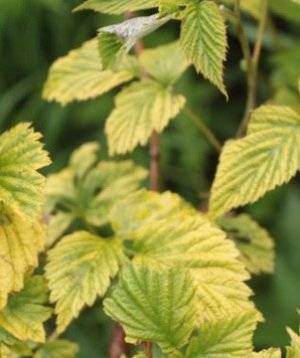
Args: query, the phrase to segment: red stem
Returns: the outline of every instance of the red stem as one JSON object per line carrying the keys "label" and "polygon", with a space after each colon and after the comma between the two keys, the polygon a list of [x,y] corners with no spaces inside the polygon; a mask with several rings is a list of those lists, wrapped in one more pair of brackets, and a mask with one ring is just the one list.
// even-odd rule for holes
{"label": "red stem", "polygon": [[125,341],[125,334],[123,328],[118,324],[116,324],[113,330],[111,341],[109,349],[109,358],[119,358],[123,355],[121,354],[126,354],[126,356],[129,352],[129,346]]}

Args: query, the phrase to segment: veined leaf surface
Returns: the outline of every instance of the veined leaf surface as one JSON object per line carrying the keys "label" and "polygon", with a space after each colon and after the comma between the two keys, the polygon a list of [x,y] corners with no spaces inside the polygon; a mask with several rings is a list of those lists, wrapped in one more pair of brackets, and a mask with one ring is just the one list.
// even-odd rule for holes
{"label": "veined leaf surface", "polygon": [[221,216],[232,209],[246,204],[255,202],[267,192],[289,181],[296,173],[300,167],[300,114],[289,107],[268,105],[264,105],[253,112],[250,120],[247,134],[244,138],[227,142],[224,147],[213,185],[210,201],[210,213],[212,217],[217,217]]}
{"label": "veined leaf surface", "polygon": [[227,43],[225,22],[220,10],[215,2],[206,0],[201,2],[192,1],[187,7],[184,13],[182,23],[180,43],[188,59],[194,64],[197,71],[202,73],[203,76],[208,79],[227,97],[227,94],[223,80],[223,64],[226,58],[226,53]]}
{"label": "veined leaf surface", "polygon": [[55,312],[58,316],[57,327],[58,332],[63,332],[72,319],[77,317],[81,309],[86,305],[91,306],[99,296],[103,296],[110,284],[111,279],[117,274],[120,265],[124,258],[122,251],[121,243],[116,240],[105,240],[89,233],[83,232],[76,232],[63,238],[48,254],[48,263],[46,267],[46,275],[49,285],[51,291],[50,298],[52,302],[56,302]]}
{"label": "veined leaf surface", "polygon": [[99,52],[97,39],[93,39],[83,44],[80,48],[73,50],[68,54],[55,62],[50,69],[48,78],[45,84],[43,92],[43,96],[46,100],[59,102],[63,105],[73,101],[81,101],[91,99],[101,95],[119,85],[130,80],[134,77],[134,73],[127,68],[114,71],[110,69],[104,69],[101,60]]}
{"label": "veined leaf surface", "polygon": [[256,274],[263,272],[269,273],[273,272],[274,266],[274,243],[268,232],[260,226],[247,214],[242,214],[235,216],[225,216],[217,221],[218,225],[227,233],[229,238],[233,240],[240,252],[241,258],[250,272]]}
{"label": "veined leaf surface", "polygon": [[121,0],[87,0],[76,8],[75,10],[81,10],[88,9],[104,13],[113,14],[121,14],[127,11],[134,11],[147,9],[157,7],[158,5],[158,0],[125,0],[127,1]]}
{"label": "veined leaf surface", "polygon": [[231,315],[228,312],[227,316],[219,318],[214,322],[208,323],[202,326],[198,335],[192,339],[187,351],[186,358],[218,358],[231,358],[250,357],[253,347],[252,338],[257,322],[257,318],[255,310],[238,315]]}
{"label": "veined leaf surface", "polygon": [[115,320],[121,323],[125,331],[128,342],[144,341],[148,340],[157,342],[165,352],[170,353],[179,349],[186,343],[194,327],[196,317],[195,288],[193,282],[187,273],[178,269],[162,270],[149,269],[151,268],[138,265],[136,266],[128,266],[122,274],[119,282],[116,286],[110,298],[106,298],[104,302],[105,312]]}
{"label": "veined leaf surface", "polygon": [[38,215],[42,206],[44,201],[43,194],[45,179],[37,170],[51,163],[50,162],[47,152],[43,150],[43,146],[39,140],[42,136],[31,129],[29,123],[22,123],[3,133],[0,137],[0,200],[7,205],[24,213],[30,218]]}
{"label": "veined leaf surface", "polygon": [[160,133],[168,124],[171,119],[178,115],[185,103],[185,98],[181,95],[173,94],[169,89],[150,79],[146,79],[132,84],[116,96],[116,107],[107,120],[105,130],[108,137],[109,150],[110,155],[117,154],[124,154],[133,150],[138,144],[145,145],[148,141],[151,135],[154,130]]}
{"label": "veined leaf surface", "polygon": [[45,342],[45,332],[43,326],[43,322],[47,320],[51,315],[52,310],[44,305],[47,301],[48,297],[46,284],[41,276],[34,276],[27,280],[26,284],[23,290],[11,296],[6,307],[0,311],[0,326],[13,336],[22,341]]}
{"label": "veined leaf surface", "polygon": [[0,309],[6,305],[7,301],[7,297],[9,293],[21,290],[24,284],[24,276],[32,271],[38,264],[38,254],[44,246],[45,233],[44,227],[38,222],[33,223],[29,221],[27,217],[20,213],[10,209],[2,205],[0,217],[0,283]]}

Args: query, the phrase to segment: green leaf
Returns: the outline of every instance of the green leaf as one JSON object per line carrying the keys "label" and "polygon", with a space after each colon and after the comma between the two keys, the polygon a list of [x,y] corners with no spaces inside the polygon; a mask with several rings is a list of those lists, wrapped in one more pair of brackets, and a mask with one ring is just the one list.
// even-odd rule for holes
{"label": "green leaf", "polygon": [[165,353],[170,353],[179,349],[187,342],[193,330],[196,317],[195,292],[194,284],[188,274],[178,269],[162,270],[157,271],[148,267],[138,265],[136,266],[129,266],[122,272],[120,281],[114,289],[110,298],[105,298],[104,305],[105,312],[115,320],[121,323],[125,331],[128,342],[145,341],[153,341],[159,344]]}
{"label": "green leaf", "polygon": [[75,10],[81,10],[88,9],[104,13],[113,14],[121,14],[127,11],[134,11],[146,9],[153,8],[158,6],[158,0],[125,0],[127,1],[121,0],[87,0],[82,4],[78,6]]}
{"label": "green leaf", "polygon": [[300,355],[300,336],[297,334],[292,330],[288,328],[288,332],[290,336],[291,340],[291,344],[290,347],[286,347],[286,358],[298,358]]}
{"label": "green leaf", "polygon": [[37,170],[50,164],[50,161],[47,154],[39,140],[42,136],[31,129],[29,123],[22,123],[5,132],[0,137],[0,193],[1,201],[6,205],[18,210],[31,217],[39,214],[44,201],[43,198],[43,192],[45,180],[43,176],[37,172]]}
{"label": "green leaf", "polygon": [[34,276],[28,280],[23,290],[11,296],[6,307],[0,312],[0,327],[2,328],[19,340],[25,341],[29,340],[35,342],[45,342],[45,332],[43,326],[43,322],[47,320],[51,315],[52,310],[44,305],[47,301],[48,296],[46,284],[41,276]]}
{"label": "green leaf", "polygon": [[272,57],[272,63],[274,67],[272,74],[272,81],[274,86],[279,89],[283,87],[287,87],[298,91],[298,80],[300,76],[300,71],[299,67],[300,59],[300,44],[294,45],[281,51],[275,53]]}
{"label": "green leaf", "polygon": [[67,55],[57,60],[50,69],[48,78],[44,86],[43,95],[44,99],[51,101],[56,101],[62,104],[66,104],[73,101],[81,101],[91,99],[101,95],[119,85],[132,79],[135,74],[127,68],[122,69],[122,65],[118,71],[103,68],[99,52],[97,39],[93,39],[85,43],[78,49],[72,51]]}
{"label": "green leaf", "polygon": [[241,314],[232,316],[229,312],[225,317],[220,318],[214,322],[211,322],[202,326],[198,336],[192,338],[191,342],[187,350],[186,357],[189,358],[217,358],[250,357],[252,350],[252,338],[257,322],[257,316],[255,310]]}
{"label": "green leaf", "polygon": [[159,14],[160,12],[161,16],[173,16],[171,17],[175,19],[179,18],[182,8],[186,5],[188,1],[186,0],[158,0],[159,10]]}
{"label": "green leaf", "polygon": [[149,79],[145,79],[141,81],[133,83],[116,96],[116,107],[109,117],[106,123],[105,131],[108,137],[109,150],[110,155],[117,154],[124,154],[131,151],[138,145],[145,145],[148,141],[153,131],[162,132],[172,118],[176,117],[185,104],[185,98],[181,95],[173,94],[170,89],[166,88],[153,80]]}
{"label": "green leaf", "polygon": [[300,166],[299,158],[300,144],[300,115],[289,107],[268,105],[265,105],[254,111],[251,117],[247,134],[244,138],[227,142],[223,149],[213,186],[210,201],[210,214],[213,218],[221,216],[232,209],[249,203],[253,203],[267,192],[289,181],[296,173]]}
{"label": "green leaf", "polygon": [[120,58],[131,50],[137,40],[153,32],[158,28],[165,24],[169,19],[168,17],[160,18],[157,13],[156,15],[137,17],[126,20],[121,23],[100,28],[98,38],[100,54],[104,68],[108,66],[113,67],[117,61],[120,61]]}
{"label": "green leaf", "polygon": [[[255,18],[258,19],[260,18],[261,11],[261,0],[241,0],[240,3],[240,8],[247,13],[251,15]],[[223,1],[225,4],[234,5],[235,1],[236,0],[223,0]]]}
{"label": "green leaf", "polygon": [[174,42],[166,45],[160,46],[153,49],[145,49],[140,57],[141,66],[146,70],[148,74],[161,83],[166,86],[173,85],[180,77],[187,68],[189,64],[186,59],[180,47],[178,42]]}
{"label": "green leaf", "polygon": [[83,231],[77,232],[63,238],[48,254],[48,263],[46,266],[46,275],[49,285],[51,291],[50,298],[52,302],[56,302],[55,312],[58,316],[57,329],[59,333],[63,332],[73,318],[78,317],[80,310],[86,305],[90,306],[93,305],[97,297],[102,297],[105,293],[110,284],[111,279],[117,274],[120,265],[124,258],[121,243],[116,240],[105,240],[99,237]]}
{"label": "green leaf", "polygon": [[33,223],[29,221],[27,217],[20,213],[2,205],[0,216],[0,283],[0,309],[6,305],[7,301],[7,297],[10,292],[18,291],[22,289],[24,285],[24,278],[25,274],[30,273],[38,264],[38,254],[42,249],[44,245],[44,238],[45,234],[44,229],[41,224],[37,222]]}
{"label": "green leaf", "polygon": [[57,339],[59,340],[50,341],[37,350],[33,357],[34,358],[75,358],[76,355],[79,350],[78,345],[72,342],[65,340],[61,339]]}
{"label": "green leaf", "polygon": [[242,261],[245,263],[246,267],[251,273],[258,274],[262,272],[271,273],[274,269],[274,242],[266,230],[260,226],[247,214],[242,214],[237,216],[227,216],[222,218],[217,221],[218,225],[227,233],[229,238],[233,240],[240,252]]}
{"label": "green leaf", "polygon": [[123,49],[123,41],[116,34],[104,31],[100,31],[98,37],[98,46],[102,62],[104,68],[114,68],[116,62],[122,60],[122,55],[126,53]]}
{"label": "green leaf", "polygon": [[204,77],[208,79],[227,97],[227,94],[223,80],[223,64],[226,58],[227,43],[225,22],[218,6],[212,1],[204,1],[200,2],[192,2],[186,8],[182,22],[180,43],[188,59],[194,63],[197,71],[202,73]]}
{"label": "green leaf", "polygon": [[100,226],[108,223],[111,209],[116,202],[140,188],[142,182],[147,175],[147,171],[130,161],[102,161],[97,163],[97,157],[94,151],[94,142],[83,146],[76,151],[71,158],[69,167],[58,173],[50,176],[47,183],[48,211],[50,218],[50,223],[48,245],[50,245],[76,220],[89,225]]}
{"label": "green leaf", "polygon": [[213,319],[222,312],[230,310],[237,310],[252,307],[252,305],[248,300],[251,291],[244,282],[249,276],[243,265],[238,259],[238,252],[231,241],[226,239],[224,233],[213,225],[209,220],[197,213],[192,215],[183,211],[179,214],[168,215],[163,219],[150,222],[139,229],[135,234],[131,249],[135,255],[134,262],[150,262],[155,266],[163,266],[181,268],[188,270],[194,280],[197,290],[198,324]]}
{"label": "green leaf", "polygon": [[269,5],[271,10],[276,16],[280,17],[289,22],[295,22],[296,25],[299,25],[300,21],[299,2],[299,0],[292,1],[280,0],[269,0]]}

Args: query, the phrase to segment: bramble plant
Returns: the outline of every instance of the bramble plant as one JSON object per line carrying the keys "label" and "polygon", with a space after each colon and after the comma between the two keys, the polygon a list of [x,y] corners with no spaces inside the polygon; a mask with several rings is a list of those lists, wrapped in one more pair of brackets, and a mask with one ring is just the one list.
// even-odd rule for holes
{"label": "bramble plant", "polygon": [[[41,136],[26,123],[16,126],[0,136],[0,188],[1,202],[0,273],[0,357],[74,358],[80,348],[77,344],[60,337],[85,306],[102,305],[96,300],[101,297],[103,310],[114,322],[109,352],[110,357],[146,357],[229,358],[233,357],[300,358],[300,335],[290,329],[291,345],[285,348],[270,348],[256,353],[253,343],[253,336],[257,326],[264,318],[252,301],[253,291],[246,285],[251,275],[273,272],[275,251],[272,237],[251,216],[236,209],[258,200],[268,192],[290,180],[300,168],[300,149],[299,52],[292,50],[276,56],[276,72],[271,76],[275,96],[260,106],[256,104],[259,64],[266,33],[272,30],[272,12],[289,2],[290,11],[300,11],[300,2],[296,0],[251,0],[126,0],[86,0],[74,10],[90,9],[107,14],[124,15],[124,22],[100,28],[97,36],[52,64],[43,92],[44,99],[65,105],[71,102],[92,99],[126,83],[116,95],[114,108],[106,122],[105,129],[110,156],[128,154],[138,146],[150,145],[150,171],[127,159],[100,160],[102,148],[95,142],[83,144],[72,155],[66,168],[46,178],[38,172],[51,162],[40,141]],[[180,112],[195,122],[201,132],[221,155],[208,200],[199,211],[183,198],[172,192],[160,192],[160,135]],[[177,92],[176,83],[191,66],[220,91],[226,101],[232,101],[224,80],[224,62],[230,55],[227,40],[228,30],[234,31],[240,42],[243,58],[241,66],[247,77],[247,99],[245,113],[236,136],[223,145],[214,134],[188,106],[188,98]],[[180,22],[179,40],[154,48],[145,48],[142,38],[164,26],[171,21]],[[257,27],[253,47],[243,24],[243,14],[252,18]],[[152,10],[150,15],[138,16],[137,11]],[[145,188],[148,180],[151,190]]]}

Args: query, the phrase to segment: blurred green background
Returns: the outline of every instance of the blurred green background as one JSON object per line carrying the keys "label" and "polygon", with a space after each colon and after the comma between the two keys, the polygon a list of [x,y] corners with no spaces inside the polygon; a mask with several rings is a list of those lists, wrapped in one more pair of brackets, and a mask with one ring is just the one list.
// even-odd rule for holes
{"label": "blurred green background", "polygon": [[[74,0],[0,0],[0,132],[21,121],[32,121],[35,128],[41,131],[54,163],[47,169],[47,173],[58,170],[65,165],[71,151],[84,142],[95,140],[102,142],[103,156],[107,156],[103,126],[112,107],[115,91],[96,100],[64,107],[44,102],[41,98],[42,85],[47,75],[47,69],[53,61],[79,45],[85,40],[95,36],[97,28],[121,19],[88,12],[71,14],[71,9],[79,2]],[[256,344],[259,349],[270,345],[283,346],[289,342],[285,327],[298,328],[298,316],[296,310],[300,305],[300,184],[298,176],[288,184],[268,194],[248,210],[256,219],[270,231],[276,242],[276,270],[274,275],[262,275],[251,280],[250,284],[256,293],[255,301],[264,314],[267,322],[261,324],[256,335]],[[273,14],[264,48],[259,80],[259,103],[275,97],[278,102],[291,104],[300,109],[296,86],[300,73],[300,8],[286,0],[270,0]],[[162,135],[162,167],[163,187],[178,192],[196,205],[207,195],[217,165],[217,155],[192,122],[183,116],[178,116]],[[230,48],[225,77],[230,99],[228,103],[214,88],[191,69],[179,83],[178,90],[187,96],[189,105],[208,125],[222,141],[234,136],[243,113],[245,101],[245,75],[242,70],[241,52],[233,30],[229,25],[229,38]],[[105,357],[110,332],[103,329],[106,319],[98,307],[86,309],[66,333],[67,337],[78,341],[81,345],[80,357]],[[177,38],[179,30],[177,23],[172,23],[145,39],[146,45],[150,47]],[[146,148],[139,148],[133,154],[136,161],[148,166],[148,153]],[[249,39],[255,39],[255,21],[246,15],[244,19]]]}

